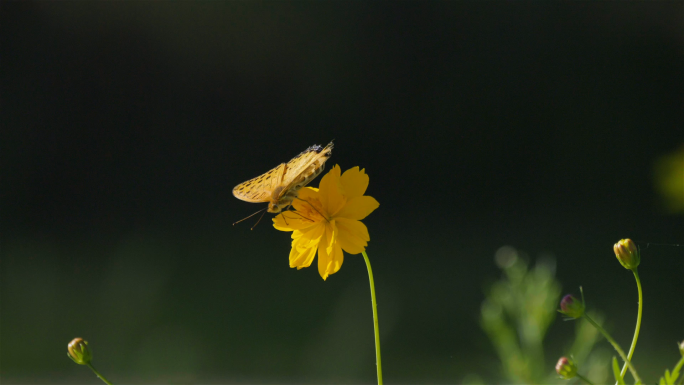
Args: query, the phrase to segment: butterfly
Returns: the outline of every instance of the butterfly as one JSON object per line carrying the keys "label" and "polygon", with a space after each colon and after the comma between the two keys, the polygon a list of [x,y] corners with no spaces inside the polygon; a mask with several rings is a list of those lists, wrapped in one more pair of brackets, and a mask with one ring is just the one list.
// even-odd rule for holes
{"label": "butterfly", "polygon": [[330,142],[326,147],[315,145],[309,147],[287,163],[283,163],[263,174],[240,184],[234,187],[233,194],[238,199],[252,203],[268,202],[267,212],[278,213],[288,206],[298,195],[298,191],[318,176],[325,169],[325,163],[331,155],[334,143]]}

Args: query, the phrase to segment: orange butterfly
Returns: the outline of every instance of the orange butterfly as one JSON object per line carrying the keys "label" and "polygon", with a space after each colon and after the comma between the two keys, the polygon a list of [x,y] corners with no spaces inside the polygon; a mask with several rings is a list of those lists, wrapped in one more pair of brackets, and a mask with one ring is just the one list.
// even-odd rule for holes
{"label": "orange butterfly", "polygon": [[256,203],[263,202],[269,202],[267,211],[271,213],[278,213],[288,206],[298,195],[298,191],[309,183],[324,170],[326,161],[331,155],[334,143],[330,142],[325,148],[319,145],[312,145],[287,163],[282,163],[271,170],[257,177],[237,185],[233,190],[233,195],[240,200]]}

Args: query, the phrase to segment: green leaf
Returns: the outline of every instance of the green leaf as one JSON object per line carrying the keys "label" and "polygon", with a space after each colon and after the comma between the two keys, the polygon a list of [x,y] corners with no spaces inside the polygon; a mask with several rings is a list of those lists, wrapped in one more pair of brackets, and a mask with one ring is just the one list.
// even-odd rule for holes
{"label": "green leaf", "polygon": [[614,376],[616,381],[618,385],[626,385],[624,380],[620,374],[620,370],[617,358],[614,355],[612,364]]}
{"label": "green leaf", "polygon": [[676,367],[673,371],[671,377],[672,383],[674,384],[677,380],[679,376],[679,368]]}
{"label": "green leaf", "polygon": [[675,385],[677,380],[679,376],[679,371],[677,367],[676,366],[672,373],[667,369],[665,370],[664,377],[661,377],[660,380],[659,385]]}

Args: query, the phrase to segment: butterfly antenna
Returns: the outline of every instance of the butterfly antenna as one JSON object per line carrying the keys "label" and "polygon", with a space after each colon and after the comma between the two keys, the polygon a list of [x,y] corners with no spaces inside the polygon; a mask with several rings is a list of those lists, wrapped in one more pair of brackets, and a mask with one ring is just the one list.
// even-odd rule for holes
{"label": "butterfly antenna", "polygon": [[253,230],[259,223],[265,214],[265,211],[264,211],[257,222],[255,224],[250,230]]}
{"label": "butterfly antenna", "polygon": [[[241,222],[249,218],[250,218],[255,215],[262,211],[266,210],[267,208],[267,207],[254,213],[249,216],[246,217],[238,221],[233,223],[233,227],[236,224]],[[263,214],[262,215],[263,217]]]}

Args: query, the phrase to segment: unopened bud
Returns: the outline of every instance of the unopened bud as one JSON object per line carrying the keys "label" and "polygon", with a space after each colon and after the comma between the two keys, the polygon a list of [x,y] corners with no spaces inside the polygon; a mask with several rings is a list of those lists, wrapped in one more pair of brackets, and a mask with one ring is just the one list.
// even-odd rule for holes
{"label": "unopened bud", "polygon": [[678,344],[679,350],[681,355],[684,356],[684,341],[683,341]]}
{"label": "unopened bud", "polygon": [[562,378],[567,380],[575,377],[577,373],[577,368],[574,362],[566,357],[561,357],[556,365],[556,371],[558,375]]}
{"label": "unopened bud", "polygon": [[614,251],[617,258],[623,267],[630,270],[637,268],[640,263],[640,254],[638,249],[634,242],[630,239],[623,239],[614,245]]}
{"label": "unopened bud", "polygon": [[571,318],[578,318],[582,317],[584,313],[585,307],[584,302],[580,301],[573,296],[569,294],[562,298],[560,304],[560,308],[559,312]]}
{"label": "unopened bud", "polygon": [[90,350],[87,345],[87,341],[86,341],[81,338],[74,338],[68,345],[68,351],[67,355],[76,363],[82,365],[88,365],[92,358],[92,354]]}

